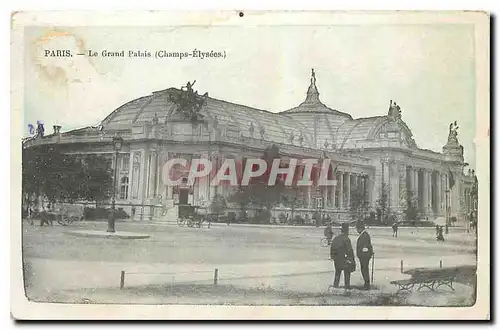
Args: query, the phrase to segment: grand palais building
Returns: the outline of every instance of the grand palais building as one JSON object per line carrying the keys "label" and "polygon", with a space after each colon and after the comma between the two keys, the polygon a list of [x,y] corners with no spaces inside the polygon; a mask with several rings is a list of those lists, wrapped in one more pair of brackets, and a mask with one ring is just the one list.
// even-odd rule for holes
{"label": "grand palais building", "polygon": [[[42,138],[32,138],[24,142],[23,148],[43,144],[57,144],[65,153],[84,154],[93,153],[114,155],[113,136],[118,135],[125,139],[117,161],[116,204],[132,215],[132,221],[161,221],[176,214],[175,202],[179,200],[178,189],[164,185],[161,177],[163,165],[171,158],[208,158],[219,163],[225,159],[260,158],[270,146],[276,146],[282,159],[329,158],[336,168],[337,185],[319,188],[303,187],[305,205],[297,212],[311,212],[317,208],[316,200],[321,199],[322,210],[334,219],[349,220],[349,208],[352,188],[361,184],[366,193],[367,202],[374,211],[385,188],[389,210],[402,213],[402,195],[409,191],[418,197],[418,207],[423,218],[433,219],[446,216],[446,206],[449,212],[448,216],[463,221],[468,213],[478,207],[471,194],[475,180],[474,173],[466,169],[463,156],[463,149],[458,140],[456,129],[450,125],[448,140],[443,142],[442,153],[419,148],[410,129],[402,119],[399,106],[392,102],[388,110],[381,110],[379,116],[353,119],[350,114],[330,108],[321,102],[313,71],[304,101],[292,109],[276,113],[257,109],[208,97],[202,108],[203,125],[195,125],[180,118],[170,97],[171,93],[179,93],[179,89],[171,88],[134,99],[110,113],[98,127],[89,127],[63,132],[56,126],[52,134],[47,134]],[[187,202],[204,207],[215,195],[230,196],[234,187],[225,186],[215,187],[208,185],[208,179],[191,187]]]}

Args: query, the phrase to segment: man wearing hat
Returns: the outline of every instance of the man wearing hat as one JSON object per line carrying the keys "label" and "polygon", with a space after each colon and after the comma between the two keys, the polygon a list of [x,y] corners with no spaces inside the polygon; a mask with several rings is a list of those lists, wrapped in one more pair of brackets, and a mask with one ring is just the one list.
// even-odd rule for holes
{"label": "man wearing hat", "polygon": [[334,261],[335,270],[333,287],[338,287],[340,279],[341,273],[344,272],[344,279],[345,289],[350,289],[350,275],[355,269],[355,263],[353,250],[351,242],[348,236],[349,232],[349,223],[343,223],[341,227],[341,233],[332,240],[330,252],[331,259]]}
{"label": "man wearing hat", "polygon": [[369,262],[373,254],[373,249],[370,236],[366,231],[364,223],[361,221],[356,222],[356,228],[359,234],[359,236],[357,240],[356,253],[360,263],[361,272],[364,280],[364,289],[370,289],[369,266]]}

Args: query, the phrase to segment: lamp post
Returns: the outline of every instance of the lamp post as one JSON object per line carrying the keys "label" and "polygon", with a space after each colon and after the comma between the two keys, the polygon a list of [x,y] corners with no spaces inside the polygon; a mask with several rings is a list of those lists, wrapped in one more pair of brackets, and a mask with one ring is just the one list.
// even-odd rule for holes
{"label": "lamp post", "polygon": [[112,199],[111,213],[109,217],[108,218],[108,227],[107,232],[114,233],[115,231],[115,201],[117,178],[118,157],[118,153],[121,149],[123,144],[123,140],[124,139],[119,136],[114,136],[112,141],[115,153],[114,172],[113,180]]}

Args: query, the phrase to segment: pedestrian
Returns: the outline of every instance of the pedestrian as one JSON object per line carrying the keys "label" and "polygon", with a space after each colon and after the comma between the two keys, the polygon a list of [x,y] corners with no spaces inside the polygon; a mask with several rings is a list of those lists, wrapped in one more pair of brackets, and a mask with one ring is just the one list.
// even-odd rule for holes
{"label": "pedestrian", "polygon": [[398,223],[399,222],[395,221],[392,226],[393,232],[393,237],[396,237],[397,239],[398,233]]}
{"label": "pedestrian", "polygon": [[131,211],[131,219],[134,220],[135,220],[136,208],[135,206],[132,206]]}
{"label": "pedestrian", "polygon": [[438,231],[437,238],[436,236],[437,241],[443,241],[445,240],[443,234],[443,226],[439,226]]}
{"label": "pedestrian", "polygon": [[328,223],[324,230],[324,235],[327,239],[329,243],[332,241],[333,236],[333,232],[331,223]]}
{"label": "pedestrian", "polygon": [[28,210],[28,219],[30,226],[33,226],[34,224],[34,214],[33,210],[31,206],[29,206],[27,212]]}
{"label": "pedestrian", "polygon": [[348,236],[349,232],[349,223],[343,223],[341,227],[341,233],[332,240],[330,252],[330,258],[333,260],[335,269],[333,286],[337,288],[339,287],[340,277],[342,272],[344,272],[344,286],[346,290],[350,290],[350,274],[354,271],[356,266],[354,258],[354,254],[351,242]]}
{"label": "pedestrian", "polygon": [[373,255],[373,249],[370,236],[366,230],[363,222],[359,220],[356,224],[356,228],[359,236],[357,240],[356,251],[357,256],[360,262],[361,273],[364,280],[364,289],[369,291],[370,287],[369,262]]}

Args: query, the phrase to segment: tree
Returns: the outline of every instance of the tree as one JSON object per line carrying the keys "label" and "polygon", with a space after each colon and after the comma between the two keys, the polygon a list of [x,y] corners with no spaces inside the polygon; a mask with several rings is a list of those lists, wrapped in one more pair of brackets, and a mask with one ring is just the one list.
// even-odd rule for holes
{"label": "tree", "polygon": [[368,212],[369,204],[363,185],[356,185],[351,189],[350,198],[350,203],[349,208],[351,215],[352,219],[363,219]]}
{"label": "tree", "polygon": [[42,193],[42,176],[40,172],[41,166],[40,157],[37,157],[37,154],[31,150],[27,149],[22,149],[22,177],[23,207],[26,208],[30,207],[38,198]]}
{"label": "tree", "polygon": [[250,189],[244,189],[247,187],[240,186],[235,190],[233,194],[229,196],[228,201],[229,203],[233,203],[238,204],[239,207],[242,214],[242,215],[246,215],[246,212],[248,208],[252,205],[253,200]]}
{"label": "tree", "polygon": [[377,199],[377,208],[379,211],[381,215],[381,223],[386,224],[388,220],[389,210],[389,187],[386,183],[382,183],[382,189],[381,194],[379,199]]}
{"label": "tree", "polygon": [[23,150],[22,173],[22,186],[25,202],[29,205],[40,196],[52,202],[73,202],[79,199],[91,200],[96,202],[108,199],[111,195],[112,185],[112,172],[109,160],[102,156],[94,155],[79,156],[64,154],[57,147],[44,145]]}
{"label": "tree", "polygon": [[55,147],[45,145],[27,149],[23,149],[22,174],[23,188],[23,193],[27,198],[28,206],[39,197],[43,197],[52,202],[68,199],[75,198],[77,194],[73,189],[71,183],[74,179],[72,175],[78,173],[74,168],[75,163],[71,157],[63,154]]}
{"label": "tree", "polygon": [[242,209],[245,209],[251,205],[257,208],[264,217],[267,217],[278,202],[280,201],[284,186],[283,182],[278,178],[273,186],[268,184],[271,167],[274,160],[280,158],[278,146],[272,145],[265,149],[262,158],[267,162],[267,169],[261,176],[252,178],[247,186],[240,186],[238,190],[228,198],[231,202],[238,203]]}
{"label": "tree", "polygon": [[218,194],[214,196],[210,205],[210,212],[213,213],[220,215],[221,214],[227,209],[227,206],[225,198],[221,195]]}
{"label": "tree", "polygon": [[274,206],[280,201],[282,193],[284,189],[284,185],[282,183],[278,183],[273,186],[266,185],[258,183],[253,183],[246,186],[242,186],[232,195],[229,197],[229,201],[237,203],[245,208],[251,205],[261,210],[267,209],[265,210],[271,211]]}
{"label": "tree", "polygon": [[284,189],[281,195],[281,203],[286,207],[290,208],[291,212],[291,216],[290,219],[293,220],[294,218],[294,213],[297,208],[300,208],[304,206],[305,202],[304,198],[301,194],[300,189],[296,186],[292,186]]}
{"label": "tree", "polygon": [[416,221],[420,216],[419,203],[419,199],[417,195],[412,191],[407,189],[403,189],[400,194],[400,204],[402,207],[403,213],[406,219],[412,221]]}
{"label": "tree", "polygon": [[81,181],[79,184],[80,198],[95,202],[97,207],[99,202],[102,202],[109,199],[112,195],[113,181],[113,170],[111,166],[111,160],[102,156],[93,154],[89,154],[82,158],[80,165],[83,169],[82,173],[80,176]]}

